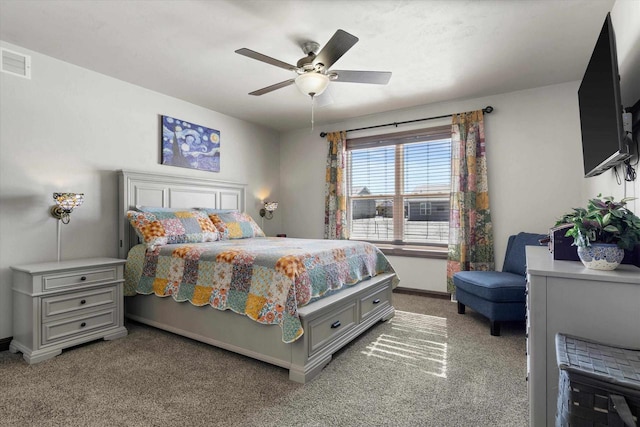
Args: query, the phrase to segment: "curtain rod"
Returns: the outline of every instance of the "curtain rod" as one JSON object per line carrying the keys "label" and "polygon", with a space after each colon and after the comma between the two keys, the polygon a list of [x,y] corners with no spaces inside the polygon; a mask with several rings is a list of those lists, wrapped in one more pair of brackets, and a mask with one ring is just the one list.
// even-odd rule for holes
{"label": "curtain rod", "polygon": [[[371,126],[353,129],[346,130],[345,132],[350,132],[363,130],[376,128],[390,126],[396,126],[411,123],[430,120],[451,117],[454,115],[452,114],[444,115],[426,118],[397,122]],[[486,114],[490,114],[494,109],[492,106],[488,106],[484,108],[483,107],[482,112]],[[322,131],[319,136],[322,138],[326,137],[327,133]]]}

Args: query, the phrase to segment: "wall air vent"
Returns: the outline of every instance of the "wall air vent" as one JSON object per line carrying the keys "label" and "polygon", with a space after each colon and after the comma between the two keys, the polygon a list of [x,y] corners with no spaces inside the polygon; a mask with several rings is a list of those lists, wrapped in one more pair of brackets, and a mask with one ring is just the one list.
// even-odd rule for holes
{"label": "wall air vent", "polygon": [[29,79],[31,78],[31,57],[27,55],[4,48],[0,48],[1,58],[0,67],[0,71],[10,74]]}

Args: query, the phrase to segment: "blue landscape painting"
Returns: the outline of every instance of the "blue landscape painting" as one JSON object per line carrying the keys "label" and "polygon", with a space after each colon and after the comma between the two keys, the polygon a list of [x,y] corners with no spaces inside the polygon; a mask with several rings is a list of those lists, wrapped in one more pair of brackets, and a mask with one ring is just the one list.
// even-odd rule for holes
{"label": "blue landscape painting", "polygon": [[167,116],[162,116],[162,164],[215,172],[220,172],[220,131],[208,128],[185,121]]}

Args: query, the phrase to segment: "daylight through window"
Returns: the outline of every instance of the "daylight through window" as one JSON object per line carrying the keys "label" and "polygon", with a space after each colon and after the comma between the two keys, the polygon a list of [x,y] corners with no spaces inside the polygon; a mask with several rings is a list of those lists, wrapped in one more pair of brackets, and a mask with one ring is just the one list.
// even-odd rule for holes
{"label": "daylight through window", "polygon": [[398,244],[413,244],[446,245],[448,241],[451,167],[451,129],[449,125],[430,128],[347,140],[348,159],[347,172],[349,220],[351,239]]}

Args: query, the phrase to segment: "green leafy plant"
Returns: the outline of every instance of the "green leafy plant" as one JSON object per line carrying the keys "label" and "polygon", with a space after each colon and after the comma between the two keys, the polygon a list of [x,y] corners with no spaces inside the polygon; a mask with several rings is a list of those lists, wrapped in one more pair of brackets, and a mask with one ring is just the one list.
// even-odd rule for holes
{"label": "green leafy plant", "polygon": [[626,208],[626,203],[634,198],[625,198],[617,202],[611,197],[603,197],[599,194],[596,198],[589,200],[587,208],[574,208],[572,213],[565,214],[557,221],[556,226],[567,224],[573,224],[564,235],[574,237],[574,246],[588,246],[592,243],[612,243],[625,250],[632,250],[640,241],[640,218]]}

